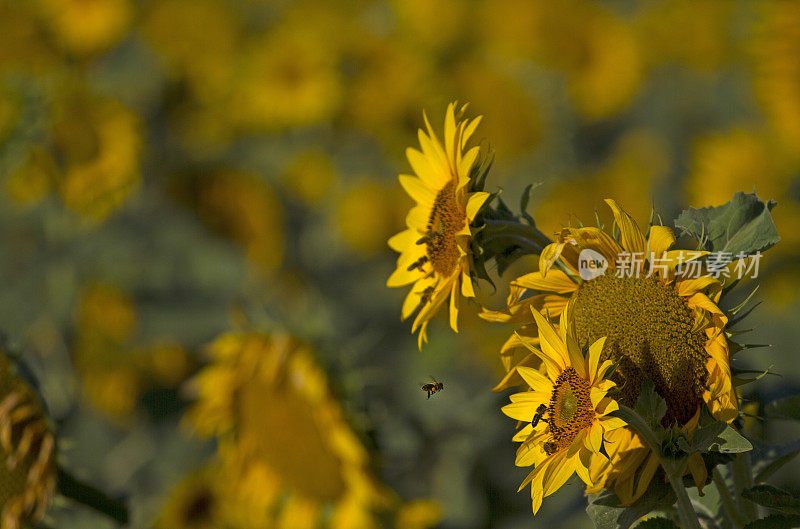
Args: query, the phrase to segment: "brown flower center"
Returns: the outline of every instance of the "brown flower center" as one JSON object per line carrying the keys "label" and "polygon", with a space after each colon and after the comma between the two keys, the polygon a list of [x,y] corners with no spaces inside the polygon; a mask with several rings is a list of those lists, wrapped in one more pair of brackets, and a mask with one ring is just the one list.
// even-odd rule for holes
{"label": "brown flower center", "polygon": [[620,364],[611,377],[620,388],[620,402],[628,406],[634,406],[641,390],[642,378],[646,376],[653,380],[657,391],[665,400],[668,406],[665,422],[684,424],[692,417],[701,403],[704,387],[707,379],[705,341],[704,332],[693,329],[695,320],[693,312],[673,288],[652,277],[619,278],[609,274],[582,283],[574,295],[574,312],[577,335],[583,347],[604,336],[608,336],[601,359],[611,358]]}
{"label": "brown flower center", "polygon": [[581,430],[591,426],[595,418],[595,411],[591,403],[589,382],[577,374],[573,367],[568,367],[556,378],[548,410],[548,430],[553,439],[545,444],[545,452],[549,455],[568,448]]}
{"label": "brown flower center", "polygon": [[425,239],[428,259],[431,263],[436,273],[445,277],[453,273],[457,265],[459,257],[458,245],[456,241],[455,234],[463,228],[465,220],[465,212],[459,208],[456,199],[456,181],[450,181],[436,195],[428,222],[428,233]]}

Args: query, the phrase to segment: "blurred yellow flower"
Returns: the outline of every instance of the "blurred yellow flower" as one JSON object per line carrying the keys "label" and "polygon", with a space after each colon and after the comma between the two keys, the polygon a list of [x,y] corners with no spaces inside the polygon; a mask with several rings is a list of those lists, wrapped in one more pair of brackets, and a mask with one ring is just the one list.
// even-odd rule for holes
{"label": "blurred yellow flower", "polygon": [[176,387],[182,382],[189,373],[192,363],[189,354],[180,344],[173,342],[163,342],[145,350],[142,356],[146,361],[144,366],[142,366],[142,370],[149,373],[154,379],[159,384],[166,387]]}
{"label": "blurred yellow flower", "polygon": [[432,527],[438,524],[442,517],[442,509],[438,502],[431,500],[413,500],[406,503],[399,508],[395,517],[395,529],[424,529]]}
{"label": "blurred yellow flower", "polygon": [[143,389],[139,374],[132,363],[100,367],[96,365],[84,370],[81,381],[84,395],[89,402],[109,417],[120,423],[127,423],[137,404],[142,393]]}
{"label": "blurred yellow flower", "polygon": [[452,102],[446,110],[443,147],[425,115],[426,132],[420,129],[419,136],[422,151],[407,148],[407,156],[416,175],[399,175],[400,183],[416,203],[406,218],[407,229],[389,239],[389,246],[400,254],[396,269],[386,283],[391,287],[411,286],[402,308],[401,317],[405,319],[416,313],[411,332],[419,330],[418,345],[427,341],[427,324],[449,298],[450,302],[450,327],[457,332],[458,309],[461,296],[474,297],[470,243],[472,235],[470,224],[489,197],[489,193],[471,190],[470,185],[474,167],[478,166],[479,147],[466,148],[469,140],[480,122],[480,117],[471,120],[462,118],[466,107],[457,108]]}
{"label": "blurred yellow flower", "polygon": [[737,7],[736,3],[728,0],[704,0],[699,2],[690,0],[668,0],[646,4],[634,17],[634,24],[640,48],[648,67],[670,62],[710,71],[720,67],[734,56],[733,25]]}
{"label": "blurred yellow flower", "polygon": [[[564,225],[575,225],[577,219],[595,219],[596,213],[604,224],[610,225],[612,218],[602,207],[604,196],[613,195],[621,202],[632,204],[631,215],[636,218],[649,218],[653,202],[661,184],[665,181],[670,168],[669,147],[665,139],[650,129],[634,129],[622,135],[615,145],[607,160],[599,167],[586,174],[580,174],[573,178],[554,178],[542,187],[534,215],[543,233],[555,233]],[[581,193],[575,193],[575,189],[580,189]]]}
{"label": "blurred yellow flower", "polygon": [[140,396],[142,389],[141,379],[129,350],[136,323],[136,314],[131,300],[121,292],[111,286],[96,284],[85,288],[77,309],[77,331],[73,347],[74,363],[81,374],[84,394],[93,405],[111,418],[123,422],[129,418]]}
{"label": "blurred yellow flower", "polygon": [[475,112],[491,117],[482,122],[483,133],[475,139],[479,142],[489,137],[498,160],[508,160],[512,157],[530,153],[536,148],[543,133],[543,125],[537,101],[512,77],[500,71],[489,60],[468,60],[454,66],[452,75],[453,85],[451,91],[469,102]]}
{"label": "blurred yellow flower", "polygon": [[741,191],[746,193],[755,191],[760,195],[769,198],[779,198],[783,196],[793,176],[773,147],[771,139],[761,134],[741,128],[736,128],[725,132],[702,136],[695,140],[692,153],[692,163],[687,185],[687,200],[689,204],[702,204],[710,206],[717,206],[727,203],[735,193]]}
{"label": "blurred yellow flower", "polygon": [[101,52],[112,46],[123,37],[131,23],[133,16],[133,7],[129,0],[36,0],[40,12],[59,44],[72,53],[83,55]]}
{"label": "blurred yellow flower", "polygon": [[358,66],[343,104],[343,118],[346,122],[377,136],[389,149],[393,150],[412,141],[415,127],[407,125],[415,120],[420,108],[433,100],[434,87],[442,85],[444,80],[433,64],[432,58],[393,39],[366,36],[351,52],[355,56]]}
{"label": "blurred yellow flower", "polygon": [[194,95],[199,101],[219,103],[229,89],[237,49],[242,38],[240,24],[231,5],[219,0],[164,0],[149,4],[145,10],[142,29],[145,36],[157,51],[167,67],[168,74],[177,78],[186,78]]}
{"label": "blurred yellow flower", "polygon": [[282,25],[265,35],[256,37],[244,45],[235,75],[229,109],[238,124],[248,129],[273,131],[284,128],[304,126],[330,121],[339,107],[343,94],[343,86],[336,53],[324,43],[320,37],[300,27]]}
{"label": "blurred yellow flower", "polygon": [[0,351],[0,528],[5,529],[17,529],[30,523],[36,523],[42,520],[51,502],[55,487],[55,440],[38,398],[28,384],[17,376],[11,361]]}
{"label": "blurred yellow flower", "polygon": [[9,174],[5,183],[6,190],[9,196],[17,202],[24,205],[34,205],[43,199],[50,191],[57,177],[57,167],[51,153],[39,146],[34,146],[30,148],[23,165]]}
{"label": "blurred yellow flower", "polygon": [[0,3],[0,74],[6,74],[13,71],[23,71],[41,74],[48,72],[58,63],[58,58],[36,16],[34,2],[11,2],[5,1]]}
{"label": "blurred yellow flower", "polygon": [[320,150],[310,150],[302,153],[292,159],[285,170],[283,176],[286,187],[310,206],[317,205],[326,195],[337,178],[336,170],[329,156]]}
{"label": "blurred yellow flower", "polygon": [[567,91],[579,112],[589,119],[603,119],[622,111],[637,93],[643,78],[641,52],[631,23],[595,2],[580,0],[526,2],[522,0],[491,0],[484,4],[488,15],[482,29],[487,39],[485,45],[490,50],[517,58],[532,59],[563,72],[567,83]]}
{"label": "blurred yellow flower", "polygon": [[628,22],[606,12],[597,12],[588,19],[585,27],[575,36],[579,42],[580,52],[572,59],[576,62],[569,65],[567,70],[568,90],[578,110],[589,119],[602,119],[616,114],[624,110],[639,90],[643,78],[642,63],[639,47],[632,28]]}
{"label": "blurred yellow flower", "polygon": [[404,205],[404,197],[375,182],[365,182],[350,189],[338,200],[336,216],[337,226],[342,237],[348,245],[358,253],[364,256],[370,256],[385,250],[385,242],[391,234],[395,226],[402,221],[402,214],[397,206]]}
{"label": "blurred yellow flower", "polygon": [[536,30],[542,25],[548,3],[525,0],[483,0],[480,4],[477,19],[476,30],[482,37],[477,41],[493,53],[501,57],[520,59],[528,59],[540,50],[540,33]]}
{"label": "blurred yellow flower", "polygon": [[281,265],[284,249],[283,220],[282,205],[269,185],[257,175],[231,170],[227,170],[201,177],[198,183],[198,210],[202,219],[207,223],[243,246],[248,256],[262,273],[271,273]]}
{"label": "blurred yellow flower", "polygon": [[116,101],[78,96],[66,98],[59,103],[52,132],[58,158],[63,161],[63,170],[59,173],[58,190],[65,205],[90,222],[102,221],[123,204],[135,188],[140,184],[139,163],[139,153],[142,141],[139,123],[135,115]]}
{"label": "blurred yellow flower", "polygon": [[287,336],[249,333],[223,335],[212,344],[213,362],[198,375],[193,384],[198,399],[185,418],[201,434],[218,436],[220,444],[220,453],[226,469],[239,478],[224,481],[236,498],[238,510],[251,521],[253,527],[292,527],[301,529],[323,526],[324,510],[330,509],[329,527],[336,529],[355,527],[378,527],[378,521],[374,513],[389,506],[393,496],[372,478],[368,469],[370,457],[346,422],[341,409],[331,393],[325,375],[315,364],[308,347]]}
{"label": "blurred yellow flower", "polygon": [[4,141],[12,132],[17,125],[20,113],[18,96],[4,85],[0,85],[0,142]]}
{"label": "blurred yellow flower", "polygon": [[78,310],[78,334],[89,340],[97,340],[117,344],[123,343],[131,337],[136,325],[136,314],[131,300],[120,291],[110,286],[99,284],[88,287],[84,292]]}
{"label": "blurred yellow flower", "polygon": [[408,46],[422,46],[436,52],[445,50],[455,45],[458,41],[469,29],[468,24],[469,4],[459,0],[392,0],[392,4],[397,20],[396,33],[406,41]]}
{"label": "blurred yellow flower", "polygon": [[800,4],[792,1],[776,0],[757,4],[759,17],[756,26],[756,34],[751,43],[753,66],[753,78],[755,94],[768,118],[770,126],[778,134],[779,143],[786,155],[797,161],[800,156],[796,147],[800,142],[800,70],[800,64],[796,59],[800,50]]}

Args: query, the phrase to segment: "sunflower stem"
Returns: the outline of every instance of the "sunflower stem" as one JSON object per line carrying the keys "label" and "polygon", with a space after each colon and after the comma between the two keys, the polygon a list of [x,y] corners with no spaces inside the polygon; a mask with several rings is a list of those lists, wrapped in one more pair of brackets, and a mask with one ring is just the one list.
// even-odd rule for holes
{"label": "sunflower stem", "polygon": [[746,518],[748,522],[756,520],[758,516],[755,503],[743,497],[741,493],[745,489],[751,487],[754,483],[750,455],[747,453],[740,453],[730,464],[732,473],[737,502],[742,513]]}
{"label": "sunflower stem", "polygon": [[111,518],[120,525],[127,525],[129,518],[129,513],[124,500],[117,498],[111,498],[102,491],[91,485],[83,482],[59,466],[57,469],[57,484],[58,492],[64,496],[88,507]]}
{"label": "sunflower stem", "polygon": [[735,505],[727,485],[719,470],[715,467],[712,473],[712,479],[718,491],[723,508],[729,519],[735,527],[742,527],[747,524],[747,520],[743,516]]}
{"label": "sunflower stem", "polygon": [[619,405],[619,409],[613,414],[625,421],[641,435],[650,448],[657,456],[664,471],[677,498],[676,506],[679,514],[680,524],[683,529],[701,529],[698,518],[684,485],[682,477],[685,466],[685,459],[676,460],[665,456],[662,451],[660,441],[655,433],[641,416],[632,409],[623,405]]}

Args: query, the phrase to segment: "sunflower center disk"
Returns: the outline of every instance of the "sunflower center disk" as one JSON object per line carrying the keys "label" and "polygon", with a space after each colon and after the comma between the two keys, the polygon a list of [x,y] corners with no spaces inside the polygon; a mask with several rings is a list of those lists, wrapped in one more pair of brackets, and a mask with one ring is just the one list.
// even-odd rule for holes
{"label": "sunflower center disk", "polygon": [[583,283],[575,294],[574,312],[577,335],[583,347],[604,336],[608,336],[601,360],[610,358],[620,363],[611,377],[621,389],[620,402],[628,406],[634,406],[641,390],[642,379],[646,376],[653,380],[657,391],[665,400],[669,408],[664,421],[685,424],[694,414],[702,401],[702,396],[707,377],[706,365],[705,336],[702,331],[693,331],[694,313],[672,287],[663,284],[655,278],[619,278],[612,275],[605,275]]}
{"label": "sunflower center disk", "polygon": [[591,426],[595,418],[595,412],[590,400],[590,387],[587,380],[579,376],[573,368],[569,367],[558,376],[554,384],[553,391],[548,411],[549,420],[548,429],[553,439],[545,446],[545,450],[548,455],[568,448],[580,431]]}
{"label": "sunflower center disk", "polygon": [[449,182],[436,195],[428,222],[428,234],[426,238],[426,245],[427,255],[436,273],[445,277],[451,275],[457,266],[459,255],[459,249],[454,235],[463,228],[465,220],[465,213],[459,209],[455,196],[456,182]]}

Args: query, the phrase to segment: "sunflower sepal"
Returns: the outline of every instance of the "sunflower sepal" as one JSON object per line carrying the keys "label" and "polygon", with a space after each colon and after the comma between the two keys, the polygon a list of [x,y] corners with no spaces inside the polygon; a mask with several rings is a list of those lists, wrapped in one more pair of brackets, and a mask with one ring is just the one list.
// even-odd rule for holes
{"label": "sunflower sepal", "polygon": [[534,219],[527,212],[527,207],[531,193],[537,185],[531,184],[526,187],[520,202],[520,214],[515,214],[500,197],[502,190],[492,194],[480,217],[483,229],[475,238],[475,244],[481,248],[483,257],[485,262],[494,259],[497,265],[498,274],[502,276],[511,264],[524,255],[539,255],[552,241],[537,228]]}

